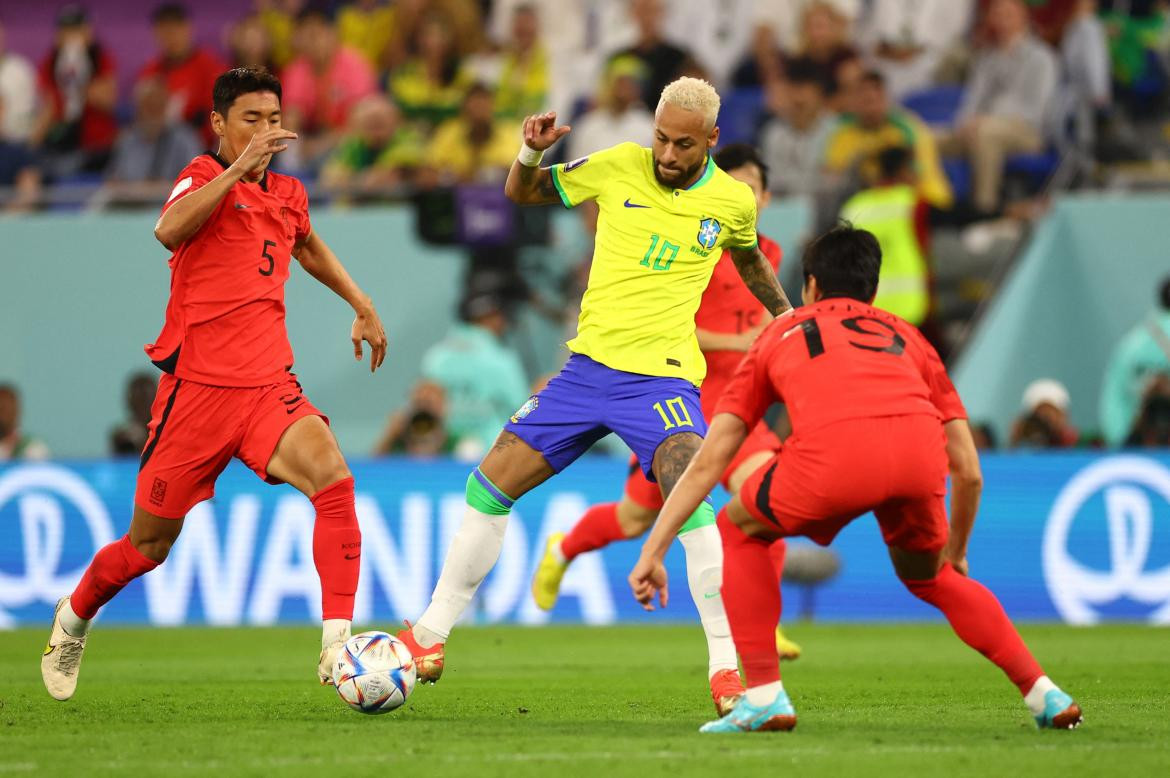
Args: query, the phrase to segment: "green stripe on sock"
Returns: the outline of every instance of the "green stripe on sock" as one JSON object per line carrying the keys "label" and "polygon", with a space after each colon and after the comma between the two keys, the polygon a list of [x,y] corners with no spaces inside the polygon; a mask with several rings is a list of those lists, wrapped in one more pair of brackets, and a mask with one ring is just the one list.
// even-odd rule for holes
{"label": "green stripe on sock", "polygon": [[468,505],[482,513],[490,515],[506,515],[510,513],[511,507],[504,504],[476,478],[475,471],[468,476],[465,495]]}
{"label": "green stripe on sock", "polygon": [[703,501],[700,505],[679,530],[677,534],[680,536],[688,532],[702,527],[714,525],[716,521],[715,513],[712,506],[709,502]]}

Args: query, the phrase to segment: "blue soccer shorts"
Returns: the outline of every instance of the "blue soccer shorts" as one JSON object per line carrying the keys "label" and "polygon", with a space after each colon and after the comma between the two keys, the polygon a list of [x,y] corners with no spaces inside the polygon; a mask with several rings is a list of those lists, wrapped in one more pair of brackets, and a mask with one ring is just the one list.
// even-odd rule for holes
{"label": "blue soccer shorts", "polygon": [[659,445],[671,435],[689,431],[704,437],[708,429],[701,410],[698,388],[684,379],[641,375],[612,369],[582,354],[574,354],[543,391],[529,399],[511,418],[505,428],[542,454],[555,472],[560,472],[611,431],[617,434],[636,455],[647,478],[653,481],[652,464]]}

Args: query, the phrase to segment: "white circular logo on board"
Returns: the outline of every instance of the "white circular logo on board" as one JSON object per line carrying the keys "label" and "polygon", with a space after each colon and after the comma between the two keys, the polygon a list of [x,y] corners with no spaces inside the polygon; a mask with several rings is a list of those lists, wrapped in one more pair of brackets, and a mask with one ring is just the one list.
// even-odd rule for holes
{"label": "white circular logo on board", "polygon": [[[1170,470],[1153,460],[1136,456],[1117,456],[1092,464],[1076,474],[1059,494],[1049,515],[1043,539],[1042,557],[1045,582],[1058,611],[1067,622],[1084,625],[1100,622],[1102,607],[1124,598],[1150,607],[1148,621],[1153,624],[1170,624],[1170,563],[1156,570],[1146,569],[1155,538],[1155,498],[1164,515],[1170,505]],[[1088,567],[1069,553],[1072,530],[1078,519],[1092,519],[1093,513],[1081,509],[1099,493],[1103,497],[1108,555],[1108,570]],[[1157,528],[1163,538],[1170,534],[1170,525]]]}
{"label": "white circular logo on board", "polygon": [[[15,619],[6,611],[40,601],[51,604],[74,587],[95,551],[113,540],[114,529],[106,508],[94,491],[85,481],[68,469],[54,465],[38,464],[12,468],[0,478],[0,516],[15,514],[23,553],[23,569],[18,571],[0,569],[0,628],[15,627]],[[83,518],[88,531],[87,549],[90,553],[75,568],[60,570],[66,539],[66,515],[70,508]],[[72,546],[78,540],[71,537],[69,541]]]}

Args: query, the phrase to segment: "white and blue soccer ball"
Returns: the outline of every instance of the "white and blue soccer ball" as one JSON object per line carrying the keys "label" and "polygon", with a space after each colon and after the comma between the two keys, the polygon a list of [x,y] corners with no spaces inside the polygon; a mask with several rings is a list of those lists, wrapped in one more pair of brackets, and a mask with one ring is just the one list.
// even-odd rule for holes
{"label": "white and blue soccer ball", "polygon": [[334,685],[340,698],[354,710],[368,714],[383,714],[396,709],[404,704],[415,686],[416,671],[412,654],[405,644],[388,633],[377,631],[367,631],[350,637],[339,652],[333,668]]}

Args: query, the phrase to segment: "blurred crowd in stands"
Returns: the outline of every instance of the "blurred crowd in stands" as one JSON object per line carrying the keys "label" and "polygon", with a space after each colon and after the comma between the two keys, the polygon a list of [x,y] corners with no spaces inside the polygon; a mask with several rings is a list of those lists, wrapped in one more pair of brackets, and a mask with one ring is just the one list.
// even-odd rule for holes
{"label": "blurred crowd in stands", "polygon": [[[573,159],[622,141],[652,142],[652,113],[663,85],[683,74],[707,78],[720,90],[722,142],[748,142],[760,148],[774,195],[804,197],[812,206],[814,231],[846,218],[878,235],[883,247],[883,306],[921,327],[945,355],[949,339],[937,331],[935,236],[941,230],[1008,221],[1024,225],[1043,211],[1048,190],[1128,180],[1170,185],[1160,161],[1170,158],[1170,1],[1152,0],[373,0],[240,0],[238,17],[213,20],[222,32],[218,47],[198,44],[195,23],[201,4],[161,3],[143,11],[157,50],[130,82],[95,27],[102,1],[61,7],[51,48],[34,61],[13,52],[0,15],[0,209],[157,207],[186,161],[216,142],[210,131],[211,83],[226,67],[262,65],[282,77],[284,124],[300,136],[274,165],[304,179],[316,203],[411,202],[423,240],[467,246],[470,261],[458,326],[429,350],[407,405],[392,415],[375,453],[478,453],[532,386],[506,334],[520,301],[555,318],[571,318],[588,269],[587,258],[560,281],[557,302],[545,301],[516,268],[521,248],[549,243],[548,217],[537,210],[501,220],[453,218],[460,208],[475,207],[479,216],[506,208],[500,185],[516,155],[521,117],[551,108],[574,129],[547,161]],[[1068,423],[1069,392],[1046,378],[1029,386],[1009,440],[997,441],[989,426],[978,429],[985,446],[1170,445],[1170,284],[1155,311],[1118,345],[1100,402],[1100,428],[1085,434]],[[112,453],[139,451],[149,412],[148,377],[135,376],[127,386],[127,420],[110,435]],[[18,394],[0,386],[0,458],[44,454],[43,447],[20,432]],[[595,227],[595,212],[582,208],[586,235]],[[801,247],[784,246],[793,261]]]}
{"label": "blurred crowd in stands", "polygon": [[1163,114],[1170,35],[1165,2],[1132,0],[801,0],[566,0],[546,4],[520,0],[256,0],[222,22],[222,45],[198,46],[191,15],[201,13],[199,4],[162,3],[140,21],[151,28],[157,50],[126,94],[118,94],[118,57],[93,30],[102,2],[62,7],[52,48],[32,62],[7,47],[0,18],[0,186],[9,188],[7,208],[32,208],[44,185],[101,179],[108,186],[90,205],[128,202],[151,203],[190,157],[213,142],[208,123],[211,83],[227,66],[264,65],[283,78],[285,123],[302,137],[278,163],[318,184],[315,194],[346,199],[402,195],[412,187],[499,180],[514,156],[518,119],[549,107],[576,126],[563,152],[572,158],[623,140],[650,141],[650,113],[664,84],[684,73],[709,78],[724,96],[723,137],[760,144],[772,169],[775,193],[817,195],[842,204],[856,190],[890,183],[876,156],[887,147],[905,148],[912,162],[901,176],[926,208],[975,216],[1002,212],[1005,174],[1029,184],[1050,177],[1064,159],[1075,158],[1081,175],[1091,175],[1094,162],[1147,156],[1150,151],[1126,134],[1133,121]]}

